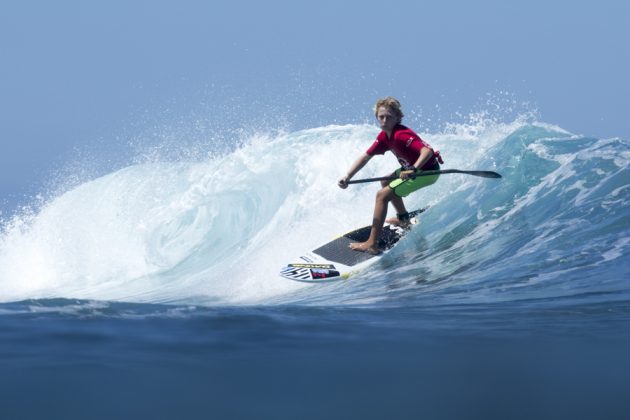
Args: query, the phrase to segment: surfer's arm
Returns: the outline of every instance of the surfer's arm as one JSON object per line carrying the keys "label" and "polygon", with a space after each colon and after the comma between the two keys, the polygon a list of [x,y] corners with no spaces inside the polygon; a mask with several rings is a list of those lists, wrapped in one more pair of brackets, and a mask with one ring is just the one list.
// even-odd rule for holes
{"label": "surfer's arm", "polygon": [[364,152],[352,165],[349,170],[347,174],[338,181],[338,186],[345,189],[348,185],[348,181],[359,171],[363,168],[372,157],[372,156]]}

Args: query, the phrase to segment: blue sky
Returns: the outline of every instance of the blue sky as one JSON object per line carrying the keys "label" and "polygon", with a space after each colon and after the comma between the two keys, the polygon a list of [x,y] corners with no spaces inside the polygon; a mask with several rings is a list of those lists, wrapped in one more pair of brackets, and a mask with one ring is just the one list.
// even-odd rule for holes
{"label": "blue sky", "polygon": [[0,139],[3,148],[0,157],[0,205],[5,211],[40,191],[60,167],[79,156],[76,150],[91,150],[91,159],[124,162],[130,152],[124,145],[158,127],[180,126],[204,120],[204,130],[190,130],[188,140],[235,128],[278,127],[302,128],[335,123],[357,123],[370,117],[370,108],[376,97],[391,94],[402,98],[404,107],[446,122],[455,111],[472,112],[483,109],[485,98],[507,98],[536,108],[542,121],[559,125],[570,131],[595,137],[628,136],[630,100],[630,47],[630,7],[623,1],[483,1],[284,1],[61,1],[55,2],[33,1],[3,3],[0,9]]}

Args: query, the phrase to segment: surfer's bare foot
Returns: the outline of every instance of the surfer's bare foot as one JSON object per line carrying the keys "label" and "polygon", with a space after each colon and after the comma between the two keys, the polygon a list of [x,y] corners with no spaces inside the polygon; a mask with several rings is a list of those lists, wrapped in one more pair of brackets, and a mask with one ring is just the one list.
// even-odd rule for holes
{"label": "surfer's bare foot", "polygon": [[402,228],[405,229],[409,228],[411,225],[410,221],[408,219],[402,221],[397,218],[399,217],[394,217],[386,219],[386,223],[387,223],[393,226],[397,226]]}
{"label": "surfer's bare foot", "polygon": [[379,249],[374,246],[373,246],[366,242],[362,242],[364,243],[352,243],[348,246],[353,250],[362,252],[366,252],[371,254],[376,255],[380,254],[381,252]]}

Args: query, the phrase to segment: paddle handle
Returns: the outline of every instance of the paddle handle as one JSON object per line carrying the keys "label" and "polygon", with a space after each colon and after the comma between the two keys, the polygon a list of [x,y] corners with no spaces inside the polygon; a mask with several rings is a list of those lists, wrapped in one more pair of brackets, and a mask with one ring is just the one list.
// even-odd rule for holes
{"label": "paddle handle", "polygon": [[[422,176],[426,176],[448,174],[455,173],[460,174],[464,174],[482,177],[487,178],[501,178],[502,176],[496,172],[490,171],[472,171],[453,169],[446,169],[444,170],[432,170],[422,171],[417,173],[412,177]],[[368,178],[353,180],[348,181],[348,184],[353,184],[370,182],[392,180],[399,178],[396,176],[387,176],[383,177]]]}

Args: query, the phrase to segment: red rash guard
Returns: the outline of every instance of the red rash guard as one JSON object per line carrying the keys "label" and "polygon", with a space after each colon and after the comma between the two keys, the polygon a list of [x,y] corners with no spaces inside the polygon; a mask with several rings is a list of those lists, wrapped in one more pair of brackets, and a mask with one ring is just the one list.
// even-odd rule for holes
{"label": "red rash guard", "polygon": [[373,156],[378,154],[382,155],[389,150],[395,155],[402,166],[411,166],[416,162],[420,154],[421,149],[426,147],[434,151],[434,156],[424,164],[421,170],[427,170],[434,166],[439,159],[439,152],[435,152],[431,146],[420,138],[416,133],[407,127],[400,124],[394,127],[391,138],[388,138],[386,131],[381,131],[372,145],[366,152],[368,155]]}

